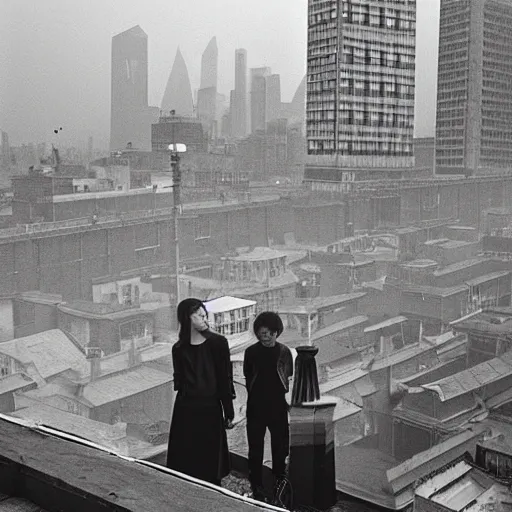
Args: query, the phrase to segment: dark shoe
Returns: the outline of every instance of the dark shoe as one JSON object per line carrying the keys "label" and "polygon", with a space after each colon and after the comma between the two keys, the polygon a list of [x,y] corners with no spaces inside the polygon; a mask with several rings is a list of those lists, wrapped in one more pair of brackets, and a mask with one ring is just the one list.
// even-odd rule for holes
{"label": "dark shoe", "polygon": [[286,509],[290,509],[291,503],[291,487],[290,483],[285,475],[281,475],[276,477],[273,492],[272,504]]}
{"label": "dark shoe", "polygon": [[253,499],[258,500],[256,501],[268,502],[268,500],[265,492],[263,487],[261,486],[252,486],[252,491]]}

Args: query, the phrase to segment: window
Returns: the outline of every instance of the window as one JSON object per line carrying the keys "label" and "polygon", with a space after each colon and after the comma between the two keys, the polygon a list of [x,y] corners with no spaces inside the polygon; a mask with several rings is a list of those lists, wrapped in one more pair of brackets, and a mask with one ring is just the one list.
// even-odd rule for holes
{"label": "window", "polygon": [[254,315],[254,307],[252,306],[214,314],[215,330],[224,335],[229,335],[240,334],[248,331],[249,329],[251,319]]}
{"label": "window", "polygon": [[132,305],[132,284],[122,285],[122,304],[130,306]]}

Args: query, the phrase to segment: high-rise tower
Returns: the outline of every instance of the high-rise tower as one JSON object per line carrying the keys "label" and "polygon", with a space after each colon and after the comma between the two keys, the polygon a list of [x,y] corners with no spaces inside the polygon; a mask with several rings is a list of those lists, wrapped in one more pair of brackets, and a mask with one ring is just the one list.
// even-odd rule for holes
{"label": "high-rise tower", "polygon": [[306,114],[307,122],[307,164],[304,179],[312,183],[320,182],[325,190],[325,180],[334,182],[332,190],[343,190],[339,183],[353,180],[358,170],[413,167],[414,163],[412,146],[414,117],[415,42],[416,0],[390,0],[382,3],[369,0],[333,0],[320,2],[308,0],[307,94]]}
{"label": "high-rise tower", "polygon": [[153,109],[148,106],[148,42],[146,33],[137,25],[117,35],[112,38],[111,96],[111,123],[110,146],[112,150],[125,148],[129,142],[135,148],[149,150],[151,146],[151,124],[153,120]]}
{"label": "high-rise tower", "polygon": [[267,102],[267,78],[271,73],[270,67],[262,67],[260,68],[251,68],[251,90],[250,94],[251,114],[251,133],[261,130],[265,130],[266,126]]}
{"label": "high-rise tower", "polygon": [[234,108],[231,114],[232,125],[231,126],[232,134],[237,137],[242,137],[246,135],[247,131],[247,53],[245,49],[237,49],[235,52],[235,71]]}
{"label": "high-rise tower", "polygon": [[201,67],[200,89],[211,88],[217,88],[218,72],[218,50],[216,37],[213,37],[202,54]]}
{"label": "high-rise tower", "polygon": [[272,74],[266,78],[266,123],[277,119],[281,117],[281,93],[280,74]]}
{"label": "high-rise tower", "polygon": [[164,94],[161,107],[163,111],[168,112],[174,109],[175,115],[182,116],[192,116],[194,112],[192,91],[187,67],[184,59],[179,48],[178,48]]}
{"label": "high-rise tower", "polygon": [[510,30],[512,23],[512,0],[441,0],[439,46],[436,128],[436,174],[483,174],[509,171],[512,167],[512,94],[510,88],[512,73],[511,69],[512,41]]}
{"label": "high-rise tower", "polygon": [[218,51],[216,38],[213,36],[202,55],[201,68],[201,75],[200,88],[197,97],[197,111],[198,117],[202,122],[207,131],[211,133],[212,129],[212,123],[216,120],[217,94],[217,83]]}

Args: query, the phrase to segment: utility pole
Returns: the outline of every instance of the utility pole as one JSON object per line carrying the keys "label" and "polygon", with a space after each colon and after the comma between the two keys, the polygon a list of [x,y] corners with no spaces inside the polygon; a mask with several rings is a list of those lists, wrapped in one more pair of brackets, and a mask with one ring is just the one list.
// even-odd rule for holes
{"label": "utility pole", "polygon": [[173,210],[175,253],[175,264],[176,286],[175,294],[176,298],[176,308],[180,301],[179,278],[180,259],[179,246],[179,216],[181,212],[181,196],[180,192],[181,182],[180,157],[179,154],[186,151],[186,146],[183,144],[173,144],[175,143],[169,145],[170,155],[170,165],[173,178]]}

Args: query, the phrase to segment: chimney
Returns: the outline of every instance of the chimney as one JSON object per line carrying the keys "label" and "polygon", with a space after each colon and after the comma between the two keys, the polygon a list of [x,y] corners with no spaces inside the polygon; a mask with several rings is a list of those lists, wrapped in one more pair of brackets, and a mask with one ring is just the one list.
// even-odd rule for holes
{"label": "chimney", "polygon": [[101,374],[101,349],[97,348],[88,348],[87,353],[87,358],[90,362],[90,378],[91,382],[97,379]]}
{"label": "chimney", "polygon": [[295,363],[295,373],[290,414],[290,455],[289,478],[294,490],[294,507],[301,506],[307,506],[322,510],[327,510],[337,502],[336,492],[334,426],[333,415],[338,399],[334,397],[321,397],[319,387],[315,357],[318,352],[318,348],[311,346],[297,347],[297,357]]}
{"label": "chimney", "polygon": [[139,364],[140,362],[140,355],[136,349],[136,345],[135,338],[132,337],[128,354],[128,367],[130,368]]}

